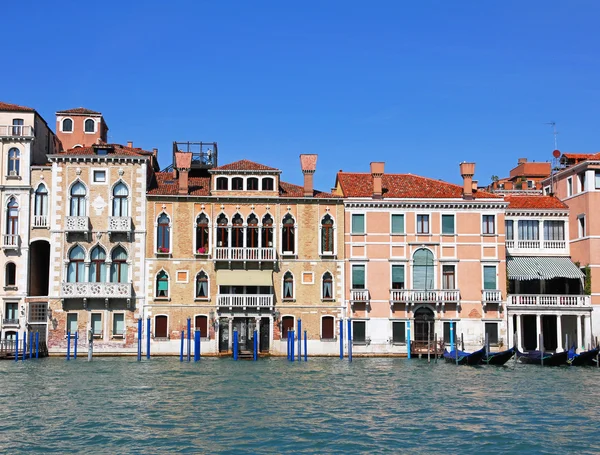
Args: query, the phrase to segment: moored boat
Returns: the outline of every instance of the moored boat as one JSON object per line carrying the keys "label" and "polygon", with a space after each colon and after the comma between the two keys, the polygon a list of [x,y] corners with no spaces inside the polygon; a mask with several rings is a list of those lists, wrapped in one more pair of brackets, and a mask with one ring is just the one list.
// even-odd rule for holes
{"label": "moored boat", "polygon": [[568,358],[568,351],[558,352],[560,353],[555,353],[535,351],[531,351],[527,353],[518,353],[520,363],[548,366],[555,366],[566,365]]}
{"label": "moored boat", "polygon": [[456,363],[460,365],[477,365],[481,363],[481,359],[485,354],[485,348],[480,349],[480,350],[470,353],[458,350],[454,350],[450,351],[445,350],[443,356],[447,363]]}
{"label": "moored boat", "polygon": [[514,347],[504,351],[498,352],[491,352],[483,356],[481,362],[484,364],[495,365],[499,366],[503,365],[511,359],[515,353]]}
{"label": "moored boat", "polygon": [[568,364],[575,366],[596,366],[597,358],[600,352],[600,348],[590,349],[592,350],[585,351],[579,354],[576,353],[574,347],[568,351]]}

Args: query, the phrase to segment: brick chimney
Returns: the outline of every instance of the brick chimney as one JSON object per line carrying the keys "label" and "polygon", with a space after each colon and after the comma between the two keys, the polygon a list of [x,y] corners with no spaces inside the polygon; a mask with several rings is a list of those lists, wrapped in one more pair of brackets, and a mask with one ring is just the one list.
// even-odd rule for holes
{"label": "brick chimney", "polygon": [[473,178],[475,171],[475,163],[462,162],[460,165],[460,169],[461,175],[463,179],[463,199],[473,199]]}
{"label": "brick chimney", "polygon": [[128,141],[127,143],[127,147],[132,148],[133,148],[133,143],[132,141]]}
{"label": "brick chimney", "polygon": [[518,158],[518,164],[523,164],[528,162],[528,159],[526,158]]}
{"label": "brick chimney", "polygon": [[383,162],[370,162],[370,168],[372,177],[373,187],[373,196],[372,194],[373,199],[382,199],[382,177],[384,173],[384,169],[385,163]]}
{"label": "brick chimney", "polygon": [[313,178],[315,170],[316,170],[317,156],[316,154],[300,154],[301,167],[304,177],[304,185],[303,189],[304,197],[313,197],[314,192],[314,185]]}
{"label": "brick chimney", "polygon": [[191,169],[192,153],[180,152],[175,152],[175,159],[174,168],[179,174],[179,191],[178,191],[180,195],[187,195],[189,191],[189,184],[188,177],[190,169]]}

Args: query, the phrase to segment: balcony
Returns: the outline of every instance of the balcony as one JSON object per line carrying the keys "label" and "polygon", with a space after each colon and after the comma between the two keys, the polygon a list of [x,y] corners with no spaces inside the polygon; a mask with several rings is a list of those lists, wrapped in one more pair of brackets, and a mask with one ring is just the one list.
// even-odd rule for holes
{"label": "balcony", "polygon": [[460,299],[460,291],[458,290],[445,289],[439,290],[409,290],[403,289],[399,290],[390,290],[390,303],[409,303],[413,304],[418,303],[429,303],[433,304],[438,303],[458,303]]}
{"label": "balcony", "polygon": [[369,291],[368,289],[352,289],[350,292],[350,300],[351,304],[358,303],[362,303],[369,304],[370,300],[370,296]]}
{"label": "balcony", "polygon": [[2,248],[5,249],[18,249],[20,245],[20,236],[17,234],[6,234],[2,236]]}
{"label": "balcony", "polygon": [[254,308],[259,309],[266,308],[271,309],[273,306],[273,294],[265,295],[258,294],[250,295],[219,294],[217,297],[217,307],[227,307],[231,310],[238,309],[246,310],[248,308]]}
{"label": "balcony", "polygon": [[267,262],[271,262],[276,260],[275,248],[271,247],[262,248],[224,247],[216,247],[214,250],[214,260],[219,261],[252,261],[259,262],[263,261]]}
{"label": "balcony", "polygon": [[124,233],[128,234],[131,232],[132,222],[131,217],[124,217],[110,216],[109,221],[108,228],[109,234],[113,234]]}
{"label": "balcony", "polygon": [[89,299],[93,298],[104,299],[128,299],[132,297],[132,283],[112,283],[90,282],[61,282],[61,298],[78,298]]}
{"label": "balcony", "polygon": [[568,243],[564,240],[506,240],[505,244],[507,249],[510,254],[525,254],[523,255],[550,254],[554,255],[561,254],[568,254]]}
{"label": "balcony", "polygon": [[5,318],[1,321],[3,322],[3,326],[19,326],[19,319]]}
{"label": "balcony", "polygon": [[482,290],[482,305],[484,309],[487,304],[502,304],[502,294],[501,290],[492,290],[488,289],[486,290]]}
{"label": "balcony", "polygon": [[85,216],[66,216],[66,222],[65,231],[69,233],[88,233],[90,228],[89,217]]}
{"label": "balcony", "polygon": [[15,139],[34,138],[34,130],[32,126],[18,125],[0,125],[0,139],[7,140]]}
{"label": "balcony", "polygon": [[33,227],[36,228],[44,228],[48,227],[48,216],[46,215],[34,215],[33,218]]}
{"label": "balcony", "polygon": [[551,307],[555,308],[560,307],[578,308],[587,307],[591,307],[591,301],[590,296],[586,295],[530,295],[516,294],[507,296],[507,306],[524,307]]}

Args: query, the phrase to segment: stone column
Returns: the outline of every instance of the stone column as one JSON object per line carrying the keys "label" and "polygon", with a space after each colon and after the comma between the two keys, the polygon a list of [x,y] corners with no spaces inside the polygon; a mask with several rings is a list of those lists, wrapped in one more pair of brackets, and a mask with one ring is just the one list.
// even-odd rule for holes
{"label": "stone column", "polygon": [[517,324],[517,344],[516,348],[520,351],[523,351],[522,342],[522,317],[519,313],[517,316],[516,314]]}
{"label": "stone column", "polygon": [[261,318],[259,317],[255,318],[256,330],[257,342],[256,340],[257,345],[258,353],[260,352],[260,324]]}
{"label": "stone column", "polygon": [[540,350],[542,347],[539,342],[540,340],[540,334],[542,333],[541,320],[541,315],[537,313],[536,318],[536,342],[537,350]]}
{"label": "stone column", "polygon": [[563,338],[562,329],[562,316],[558,313],[556,317],[557,337],[557,352],[564,351],[562,343]]}
{"label": "stone column", "polygon": [[513,324],[514,326],[513,320],[513,316],[511,315],[507,317],[507,346],[508,348],[513,347],[513,343],[514,337],[513,332],[514,334],[514,329]]}
{"label": "stone column", "polygon": [[228,340],[228,350],[231,351],[232,351],[233,347],[233,317],[229,317],[228,320],[229,333]]}
{"label": "stone column", "polygon": [[590,315],[584,315],[584,342],[585,350],[589,348],[591,348],[592,343],[591,330],[591,319]]}
{"label": "stone column", "polygon": [[577,315],[577,347],[576,345],[577,351],[575,352],[579,352],[581,351],[582,341],[581,319],[581,315]]}

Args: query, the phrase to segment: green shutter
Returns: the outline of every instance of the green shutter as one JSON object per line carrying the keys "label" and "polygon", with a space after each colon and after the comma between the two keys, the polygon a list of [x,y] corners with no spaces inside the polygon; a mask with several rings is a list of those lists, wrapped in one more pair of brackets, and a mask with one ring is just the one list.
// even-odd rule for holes
{"label": "green shutter", "polygon": [[442,233],[445,234],[454,234],[455,232],[455,228],[454,223],[455,219],[454,215],[442,215]]}
{"label": "green shutter", "polygon": [[404,283],[404,266],[400,265],[392,265],[392,283]]}
{"label": "green shutter", "polygon": [[492,266],[484,266],[484,289],[489,290],[493,290],[497,289],[496,280],[496,267]]}
{"label": "green shutter", "polygon": [[392,234],[404,234],[404,215],[400,214],[392,214]]}
{"label": "green shutter", "polygon": [[364,287],[365,283],[365,265],[354,265],[352,269],[352,287],[356,289],[356,288],[360,288]]}
{"label": "green shutter", "polygon": [[352,234],[364,234],[365,230],[364,225],[364,214],[353,214],[352,217]]}

